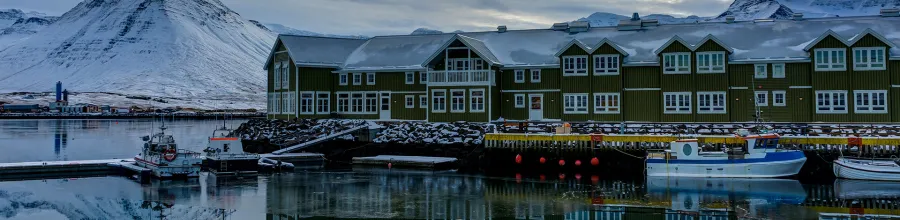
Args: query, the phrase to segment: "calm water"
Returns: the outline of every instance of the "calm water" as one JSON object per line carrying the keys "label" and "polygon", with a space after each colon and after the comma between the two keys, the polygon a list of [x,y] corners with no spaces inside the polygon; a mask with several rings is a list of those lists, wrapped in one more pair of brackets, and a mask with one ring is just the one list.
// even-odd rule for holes
{"label": "calm water", "polygon": [[[851,213],[862,213],[881,216],[900,215],[900,184],[883,182],[837,180],[819,184],[804,184],[796,180],[749,180],[673,178],[618,179],[569,173],[507,175],[490,177],[474,174],[437,173],[353,167],[327,170],[302,170],[292,173],[239,178],[220,178],[205,175],[194,181],[158,181],[143,185],[122,176],[0,182],[0,219],[294,219],[324,217],[338,218],[427,219],[750,219],[829,219]],[[113,121],[101,120],[33,120],[29,121],[0,121],[0,158],[7,161],[98,159],[130,157],[137,152],[138,137],[145,135],[150,126],[150,120]],[[181,146],[202,146],[205,138],[218,123],[214,121],[177,121],[168,123]]]}

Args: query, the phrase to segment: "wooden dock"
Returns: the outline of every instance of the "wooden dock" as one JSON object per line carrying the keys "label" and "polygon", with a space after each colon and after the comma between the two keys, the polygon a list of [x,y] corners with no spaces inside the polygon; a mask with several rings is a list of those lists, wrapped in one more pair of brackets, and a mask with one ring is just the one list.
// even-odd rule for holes
{"label": "wooden dock", "polygon": [[391,167],[406,168],[431,169],[450,169],[454,168],[457,161],[457,158],[437,157],[413,156],[382,155],[371,157],[356,157],[352,158],[352,165],[379,166],[388,167],[389,163]]}
{"label": "wooden dock", "polygon": [[324,163],[325,158],[323,154],[319,153],[284,153],[282,154],[260,154],[261,157],[279,161],[292,163],[299,164],[307,164]]}

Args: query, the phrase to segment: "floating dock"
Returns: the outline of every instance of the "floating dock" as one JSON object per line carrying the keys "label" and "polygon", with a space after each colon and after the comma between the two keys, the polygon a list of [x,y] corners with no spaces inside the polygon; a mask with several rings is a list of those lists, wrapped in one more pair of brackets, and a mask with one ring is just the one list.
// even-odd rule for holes
{"label": "floating dock", "polygon": [[259,155],[263,158],[266,158],[278,161],[287,162],[297,164],[309,164],[324,163],[325,158],[323,154],[319,153],[284,153],[282,154],[263,154]]}
{"label": "floating dock", "polygon": [[389,163],[392,169],[394,167],[403,168],[436,169],[434,170],[445,169],[451,169],[456,167],[457,158],[439,157],[409,156],[385,155],[378,155],[380,156],[368,157],[356,157],[352,158],[352,164],[355,165],[378,166],[388,167]]}
{"label": "floating dock", "polygon": [[63,161],[30,162],[10,163],[4,163],[0,164],[0,180],[12,180],[33,179],[69,177],[93,176],[118,174],[129,176],[136,173],[138,180],[142,182],[149,182],[150,174],[150,170],[134,165],[134,160],[126,159],[110,159],[108,160],[97,160]]}

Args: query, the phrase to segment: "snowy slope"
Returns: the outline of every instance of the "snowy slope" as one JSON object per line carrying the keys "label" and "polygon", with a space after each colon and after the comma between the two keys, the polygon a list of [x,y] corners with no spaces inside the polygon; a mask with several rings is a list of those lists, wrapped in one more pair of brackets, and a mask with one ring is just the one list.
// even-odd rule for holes
{"label": "snowy slope", "polygon": [[722,19],[727,16],[731,15],[735,16],[736,20],[743,20],[766,19],[770,18],[779,19],[790,19],[794,12],[789,8],[782,4],[777,0],[735,0],[729,7],[728,9],[717,17],[718,19]]}
{"label": "snowy slope", "polygon": [[32,35],[52,24],[59,17],[53,16],[48,16],[42,13],[34,12],[28,12],[26,13],[17,9],[5,9],[0,11],[0,48],[4,48]]}
{"label": "snowy slope", "polygon": [[871,15],[876,15],[880,13],[880,9],[885,8],[895,8],[900,7],[900,0],[778,0],[783,4],[787,6],[795,11],[804,13],[806,17],[821,17],[848,16]]}
{"label": "snowy slope", "polygon": [[263,105],[266,75],[261,68],[275,38],[275,34],[261,28],[246,20],[217,0],[88,0],[79,4],[39,33],[0,51],[0,92],[21,91],[51,91],[55,81],[63,81],[68,90],[83,92],[110,92],[156,96],[178,97],[213,98],[253,101]]}
{"label": "snowy slope", "polygon": [[[602,12],[595,12],[589,16],[578,19],[577,21],[588,21],[592,27],[599,27],[614,26],[618,25],[619,21],[625,19],[629,19],[632,17],[610,13]],[[642,19],[654,19],[658,20],[660,24],[667,24],[690,23],[702,22],[710,19],[706,17],[691,16],[678,18],[670,15],[662,14],[649,14],[651,15],[641,16]]]}
{"label": "snowy slope", "polygon": [[323,34],[319,33],[310,31],[302,30],[297,29],[286,26],[280,24],[272,23],[260,23],[268,29],[276,33],[281,34],[293,35],[304,36],[310,36],[329,37],[342,38],[365,39],[370,37],[365,36],[355,35],[345,35]]}

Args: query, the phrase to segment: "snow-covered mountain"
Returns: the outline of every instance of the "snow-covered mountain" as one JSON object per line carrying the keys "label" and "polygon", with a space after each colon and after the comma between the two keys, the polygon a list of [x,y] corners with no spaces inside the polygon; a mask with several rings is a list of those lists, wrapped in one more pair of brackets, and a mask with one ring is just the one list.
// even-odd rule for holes
{"label": "snow-covered mountain", "polygon": [[0,48],[4,48],[9,45],[19,41],[45,28],[58,19],[56,16],[48,16],[42,13],[36,12],[27,12],[27,13],[17,9],[5,9],[0,11]]}
{"label": "snow-covered mountain", "polygon": [[368,36],[354,35],[345,35],[323,34],[319,33],[310,31],[296,29],[284,25],[273,23],[261,23],[251,20],[251,22],[255,22],[263,25],[267,29],[279,34],[283,34],[305,36],[309,36],[330,37],[343,38],[364,39],[369,38]]}
{"label": "snow-covered mountain", "polygon": [[[622,20],[632,18],[629,16],[627,16],[610,13],[602,12],[596,12],[587,17],[577,19],[577,21],[588,21],[592,27],[598,27],[615,26]],[[661,14],[649,14],[651,15],[641,16],[642,19],[654,19],[658,20],[660,24],[694,23],[701,22],[711,19],[706,17],[693,16],[683,17],[676,17],[671,15]]]}
{"label": "snow-covered mountain", "polygon": [[770,18],[779,19],[789,19],[795,13],[792,9],[782,4],[777,0],[735,0],[726,11],[716,17],[721,19],[732,14],[737,20],[743,20],[766,19]]}
{"label": "snow-covered mountain", "polygon": [[[417,35],[436,34],[441,34],[445,33],[442,31],[426,28],[417,28],[417,29],[410,33],[410,35]],[[458,30],[454,31],[449,33],[461,33],[465,32],[461,30]]]}
{"label": "snow-covered mountain", "polygon": [[807,17],[823,17],[846,16],[873,15],[879,14],[881,8],[895,8],[900,7],[900,0],[779,0],[779,2],[797,12],[802,12]]}
{"label": "snow-covered mountain", "polygon": [[38,33],[0,50],[0,92],[27,91],[51,91],[55,81],[62,81],[70,91],[93,92],[108,92],[170,97],[184,97],[262,102],[266,78],[262,66],[276,35],[248,21],[217,0],[85,0]]}

